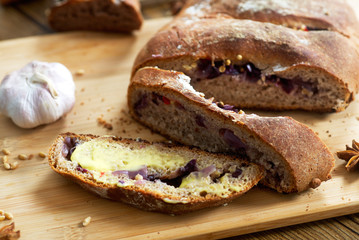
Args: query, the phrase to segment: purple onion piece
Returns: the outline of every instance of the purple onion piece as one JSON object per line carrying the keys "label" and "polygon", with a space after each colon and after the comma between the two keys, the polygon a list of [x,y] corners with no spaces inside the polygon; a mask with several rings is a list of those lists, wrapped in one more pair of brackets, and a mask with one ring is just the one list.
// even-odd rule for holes
{"label": "purple onion piece", "polygon": [[241,170],[243,169],[237,168],[236,169],[232,174],[232,177],[237,178],[241,175],[243,171]]}
{"label": "purple onion piece", "polygon": [[134,104],[134,108],[137,114],[137,115],[142,116],[139,114],[139,110],[146,108],[148,105],[148,97],[145,93],[144,95],[142,95],[140,99]]}
{"label": "purple onion piece", "polygon": [[67,146],[71,148],[73,143],[72,138],[70,137],[65,137],[64,142]]}
{"label": "purple onion piece", "polygon": [[195,159],[190,160],[185,166],[180,168],[167,179],[161,179],[161,181],[167,183],[167,184],[175,187],[179,187],[181,185],[182,181],[183,178],[193,172],[194,172],[198,171],[197,164],[197,160]]}
{"label": "purple onion piece", "polygon": [[222,136],[225,142],[231,147],[237,150],[238,150],[242,151],[247,149],[247,147],[232,131],[228,129],[223,129],[223,128],[219,130],[220,137],[221,136]]}
{"label": "purple onion piece", "polygon": [[65,137],[64,142],[63,148],[62,150],[62,154],[67,160],[71,160],[71,156],[73,152],[79,144],[77,141],[77,139],[73,137]]}
{"label": "purple onion piece", "polygon": [[196,115],[195,120],[197,125],[204,128],[207,128],[204,122],[205,121],[203,117],[200,115]]}
{"label": "purple onion piece", "polygon": [[134,179],[138,173],[140,175],[144,178],[142,179],[147,179],[148,172],[147,170],[147,166],[143,165],[139,170],[132,171],[128,171],[129,178]]}
{"label": "purple onion piece", "polygon": [[65,143],[62,148],[62,156],[65,158],[67,158],[69,151],[68,147],[67,147]]}
{"label": "purple onion piece", "polygon": [[159,100],[163,99],[162,98],[162,96],[158,94],[153,92],[152,95],[152,99],[151,99],[154,104],[159,105],[158,99]]}
{"label": "purple onion piece", "polygon": [[214,172],[216,171],[216,167],[213,165],[211,165],[207,167],[202,169],[202,170],[199,171],[203,174],[203,177],[207,177],[208,176]]}
{"label": "purple onion piece", "polygon": [[224,104],[221,102],[217,102],[216,104],[219,108],[230,111],[233,111],[237,113],[239,112],[239,110],[233,106],[232,105]]}
{"label": "purple onion piece", "polygon": [[281,78],[279,82],[280,87],[281,85],[282,90],[286,92],[288,94],[289,94],[293,91],[295,87],[293,83],[293,81],[285,79],[283,79]]}
{"label": "purple onion piece", "polygon": [[83,173],[87,173],[88,171],[88,170],[81,167],[82,166],[78,166],[77,165],[76,170],[79,171]]}
{"label": "purple onion piece", "polygon": [[221,66],[221,61],[217,61],[214,63],[214,67],[212,64],[212,61],[208,59],[199,59],[197,63],[197,70],[196,72],[197,78],[204,79],[212,79],[217,77],[221,75],[218,68]]}
{"label": "purple onion piece", "polygon": [[135,179],[136,175],[140,175],[145,179],[147,180],[148,173],[147,168],[147,166],[143,165],[140,169],[132,171],[126,170],[117,170],[112,172],[113,175],[117,176],[122,175],[126,175],[131,179]]}
{"label": "purple onion piece", "polygon": [[113,171],[112,173],[114,176],[127,175],[128,177],[128,171],[126,170],[115,170],[117,171]]}
{"label": "purple onion piece", "polygon": [[181,110],[185,110],[184,106],[180,103],[176,101],[175,102],[176,109],[177,108]]}
{"label": "purple onion piece", "polygon": [[184,174],[188,174],[194,171],[198,171],[197,164],[197,160],[195,159],[193,159],[189,161],[185,166],[180,168],[180,169],[183,175]]}
{"label": "purple onion piece", "polygon": [[224,74],[229,75],[238,75],[240,74],[240,70],[238,69],[233,65],[228,65],[230,66],[226,66],[226,70],[225,70]]}

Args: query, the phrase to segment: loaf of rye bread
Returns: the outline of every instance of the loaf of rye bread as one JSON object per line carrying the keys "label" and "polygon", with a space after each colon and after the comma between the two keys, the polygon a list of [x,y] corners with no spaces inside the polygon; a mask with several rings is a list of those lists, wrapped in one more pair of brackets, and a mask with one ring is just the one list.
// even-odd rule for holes
{"label": "loaf of rye bread", "polygon": [[63,0],[59,1],[54,1],[54,6],[49,9],[48,14],[48,20],[49,24],[54,30],[59,31],[84,30],[120,32],[131,32],[140,29],[143,21],[142,15],[140,11],[140,4],[138,0]]}
{"label": "loaf of rye bread", "polygon": [[[183,72],[191,78],[191,84],[195,89],[226,103],[243,108],[256,108],[270,110],[286,110],[299,109],[322,112],[343,111],[353,99],[358,90],[359,66],[359,57],[356,38],[352,33],[356,31],[358,25],[353,12],[345,4],[335,7],[335,2],[317,1],[278,1],[262,0],[258,1],[198,0],[188,2],[173,22],[161,29],[144,47],[138,55],[133,68],[133,74],[139,69],[146,66],[156,66],[163,69]],[[321,10],[323,15],[317,15]]]}
{"label": "loaf of rye bread", "polygon": [[[90,135],[79,135],[71,133],[66,133],[58,136],[51,147],[48,156],[49,163],[54,171],[76,182],[84,188],[102,197],[123,202],[144,210],[175,214],[181,214],[207,207],[218,206],[229,202],[247,191],[257,184],[264,174],[263,169],[255,164],[233,157],[205,152],[195,148],[190,148],[183,146],[177,146],[160,143],[151,143],[141,140],[121,139],[113,137],[101,137]],[[112,158],[116,160],[111,169],[102,170],[106,161],[114,161]],[[134,171],[132,161],[136,163],[140,157],[141,165]],[[93,160],[88,164],[81,161],[93,155]],[[99,165],[98,169],[93,166],[96,161]],[[159,162],[153,160],[157,155]]]}
{"label": "loaf of rye bread", "polygon": [[334,158],[330,151],[314,132],[306,126],[288,117],[261,117],[253,114],[249,115],[237,110],[232,106],[217,102],[212,98],[205,98],[204,94],[197,91],[190,85],[191,78],[180,72],[163,70],[158,68],[146,67],[135,72],[128,89],[128,104],[131,114],[135,119],[154,130],[171,139],[184,144],[198,147],[206,151],[226,153],[238,155],[264,167],[267,173],[261,183],[280,192],[300,192],[310,188],[314,188],[330,178],[330,173],[334,166]]}

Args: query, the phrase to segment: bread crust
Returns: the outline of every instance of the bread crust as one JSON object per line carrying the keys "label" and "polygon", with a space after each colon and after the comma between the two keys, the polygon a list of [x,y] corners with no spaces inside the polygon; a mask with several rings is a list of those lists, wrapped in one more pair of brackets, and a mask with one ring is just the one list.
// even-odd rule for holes
{"label": "bread crust", "polygon": [[249,19],[261,22],[267,22],[279,25],[283,25],[292,28],[300,28],[304,26],[308,29],[334,31],[340,33],[349,38],[358,36],[359,29],[359,25],[354,13],[353,9],[349,6],[345,0],[333,0],[329,1],[323,0],[292,0],[288,1],[278,0],[259,0],[255,1],[249,0],[215,0],[211,1],[193,0],[187,0],[178,16],[182,18],[186,17],[191,18],[195,17],[202,18],[213,18],[228,17],[238,19]]}
{"label": "bread crust", "polygon": [[48,19],[49,25],[55,30],[60,31],[83,30],[103,31],[120,32],[131,32],[140,29],[143,19],[140,9],[140,5],[139,0],[123,0],[119,1],[115,0],[66,0],[61,2],[55,1],[54,6],[49,10]]}
{"label": "bread crust", "polygon": [[[231,201],[246,192],[258,183],[264,177],[264,172],[262,168],[256,165],[251,165],[256,168],[257,174],[252,182],[247,184],[241,191],[232,193],[228,197],[224,198],[218,196],[194,197],[188,202],[181,202],[178,197],[172,197],[174,203],[170,203],[165,201],[166,196],[151,191],[136,185],[132,185],[120,187],[116,185],[103,183],[97,181],[90,175],[58,166],[60,161],[68,161],[62,158],[61,152],[64,142],[65,137],[74,137],[84,142],[100,137],[98,136],[87,134],[62,133],[55,140],[49,151],[48,160],[51,167],[54,171],[67,178],[77,183],[85,189],[98,195],[104,198],[110,199],[122,202],[147,211],[153,211],[177,215],[186,213],[204,208],[218,206],[222,205]],[[139,142],[143,145],[148,145],[153,144],[162,147],[174,148],[177,152],[186,151],[191,151],[194,155],[210,155],[214,158],[223,158],[231,160],[239,159],[237,158],[220,154],[208,153],[195,148],[191,148],[183,146],[171,145],[163,143],[152,143],[142,140],[137,141],[130,139],[125,139],[113,137],[107,141],[130,146],[136,146]],[[240,160],[240,163],[247,163],[243,160]]]}
{"label": "bread crust", "polygon": [[[331,178],[330,174],[334,166],[335,159],[327,147],[311,129],[289,117],[261,117],[253,114],[249,115],[243,113],[239,114],[232,111],[223,110],[212,103],[212,99],[207,99],[192,88],[186,87],[180,79],[186,78],[184,74],[178,72],[162,70],[157,68],[146,67],[138,70],[132,79],[128,91],[128,102],[131,115],[140,122],[178,142],[185,143],[183,139],[177,139],[163,131],[159,130],[156,126],[151,125],[136,114],[134,107],[133,97],[139,89],[144,88],[153,91],[175,96],[176,99],[181,99],[191,105],[197,106],[205,110],[207,116],[211,119],[215,119],[234,128],[241,128],[251,134],[257,141],[270,148],[281,156],[281,160],[295,183],[284,192],[300,192],[312,187],[317,187],[313,183],[327,180]],[[279,186],[276,190],[281,192],[284,191]]]}

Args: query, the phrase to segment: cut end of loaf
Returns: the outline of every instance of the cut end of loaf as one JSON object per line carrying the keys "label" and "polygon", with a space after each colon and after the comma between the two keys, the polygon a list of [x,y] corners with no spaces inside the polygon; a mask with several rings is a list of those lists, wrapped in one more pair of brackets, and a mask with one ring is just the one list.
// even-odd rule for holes
{"label": "cut end of loaf", "polygon": [[165,70],[174,70],[185,74],[191,78],[190,83],[196,90],[225,103],[241,108],[247,108],[269,110],[293,110],[298,109],[319,112],[337,112],[345,110],[346,108],[353,99],[353,92],[348,91],[347,87],[338,85],[338,80],[332,75],[322,70],[299,64],[294,67],[283,67],[279,65],[272,67],[263,65],[261,68],[245,59],[245,56],[239,55],[241,57],[230,58],[223,60],[199,59],[195,59],[188,57],[177,58],[170,61],[152,61],[145,64],[148,66],[155,66]]}
{"label": "cut end of loaf", "polygon": [[257,184],[263,175],[262,169],[254,164],[232,157],[204,152],[197,149],[156,143],[152,144],[144,141],[138,141],[127,139],[119,139],[111,137],[100,137],[89,135],[78,135],[69,133],[60,135],[56,140],[50,151],[49,162],[52,168],[57,172],[74,180],[86,189],[96,193],[103,197],[124,202],[144,210],[176,214],[180,214],[212,206],[217,206],[228,202],[244,193]]}

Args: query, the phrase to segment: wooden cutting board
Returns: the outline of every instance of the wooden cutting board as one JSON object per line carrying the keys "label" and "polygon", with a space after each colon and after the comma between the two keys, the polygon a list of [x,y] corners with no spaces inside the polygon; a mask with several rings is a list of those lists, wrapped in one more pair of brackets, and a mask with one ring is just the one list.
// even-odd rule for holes
{"label": "wooden cutting board", "polygon": [[[59,34],[0,42],[0,77],[21,67],[32,60],[63,62],[73,73],[76,85],[76,104],[72,111],[55,123],[26,130],[17,127],[7,118],[0,114],[0,149],[6,148],[11,151],[9,161],[19,161],[20,165],[16,170],[6,171],[0,163],[0,209],[13,213],[16,229],[21,230],[22,239],[161,239],[182,238],[209,239],[236,235],[359,212],[359,173],[347,173],[343,161],[337,160],[332,179],[322,184],[319,188],[298,194],[280,194],[269,189],[255,188],[229,205],[200,211],[177,217],[154,213],[145,212],[120,203],[100,198],[89,193],[53,172],[46,161],[37,155],[41,151],[46,152],[57,134],[64,132],[89,133],[100,135],[110,134],[125,137],[140,137],[150,140],[165,140],[160,136],[155,134],[132,120],[128,114],[126,103],[126,93],[132,64],[138,51],[160,26],[166,23],[170,19],[160,19],[146,22],[142,31],[131,36],[111,34],[79,32]],[[313,128],[330,148],[333,153],[344,148],[354,138],[359,139],[359,103],[356,99],[345,112],[328,114],[317,114],[300,112],[258,113],[264,115],[289,115]],[[107,130],[96,121],[99,117],[113,125],[113,130]],[[23,161],[16,158],[20,154],[34,155],[32,159]],[[81,222],[88,216],[92,217],[91,223],[86,227],[81,227]],[[81,69],[85,71],[84,76],[78,76],[74,73]],[[0,222],[0,227],[10,222]]]}

